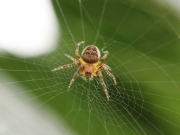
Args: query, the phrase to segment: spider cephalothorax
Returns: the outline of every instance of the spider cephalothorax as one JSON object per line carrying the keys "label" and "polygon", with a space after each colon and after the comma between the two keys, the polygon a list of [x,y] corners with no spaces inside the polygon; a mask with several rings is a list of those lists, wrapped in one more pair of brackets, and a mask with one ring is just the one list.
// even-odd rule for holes
{"label": "spider cephalothorax", "polygon": [[74,81],[80,73],[81,74],[82,74],[84,78],[88,77],[91,79],[93,79],[93,76],[99,76],[100,82],[105,92],[107,98],[109,101],[109,97],[106,85],[104,82],[103,77],[101,71],[102,70],[103,70],[113,79],[114,83],[115,84],[116,84],[116,80],[113,74],[109,72],[110,68],[108,65],[102,63],[103,59],[104,61],[105,59],[109,53],[108,51],[104,51],[104,56],[100,58],[100,52],[98,48],[96,46],[92,45],[87,46],[82,52],[81,57],[80,56],[78,52],[79,50],[79,46],[85,42],[83,41],[81,42],[80,42],[76,45],[76,49],[75,54],[78,60],[74,59],[73,57],[66,54],[64,55],[73,61],[73,63],[58,67],[52,70],[52,71],[56,71],[64,68],[68,68],[73,66],[77,66],[78,68],[77,72],[74,75],[68,87],[68,91],[69,90]]}

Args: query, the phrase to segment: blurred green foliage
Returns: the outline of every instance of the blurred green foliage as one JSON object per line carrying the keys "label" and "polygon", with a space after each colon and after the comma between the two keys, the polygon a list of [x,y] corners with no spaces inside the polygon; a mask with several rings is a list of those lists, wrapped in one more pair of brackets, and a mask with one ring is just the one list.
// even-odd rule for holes
{"label": "blurred green foliage", "polygon": [[[27,58],[21,59],[11,55],[4,55],[0,57],[0,64],[2,69],[16,79],[18,84],[26,86],[28,90],[27,93],[31,93],[44,104],[51,106],[56,111],[59,116],[59,120],[70,126],[69,130],[72,130],[79,134],[84,135],[86,134],[93,135],[107,134],[112,135],[126,134],[124,135],[140,134],[157,135],[161,134],[170,135],[178,135],[180,131],[180,99],[180,82],[179,62],[180,58],[179,35],[179,19],[170,8],[162,6],[152,1],[110,0],[83,0],[80,6],[77,0],[59,0],[59,4],[54,0],[52,2],[60,24],[61,32],[58,49],[44,56],[39,56],[32,58]],[[96,45],[100,48],[106,47],[110,54],[105,62],[110,66],[117,79],[117,86],[110,84],[111,80],[104,74],[105,78],[112,101],[107,102],[101,87],[98,83],[98,79],[93,80],[91,83],[85,82],[80,78],[76,80],[70,92],[67,92],[67,87],[72,76],[76,68],[64,70],[57,73],[52,73],[51,69],[60,65],[66,64],[68,61],[63,54],[69,54],[74,57],[75,44],[83,40],[86,41],[85,45],[92,44],[96,41]],[[98,30],[100,35],[96,35]],[[84,46],[80,48],[82,50]]]}

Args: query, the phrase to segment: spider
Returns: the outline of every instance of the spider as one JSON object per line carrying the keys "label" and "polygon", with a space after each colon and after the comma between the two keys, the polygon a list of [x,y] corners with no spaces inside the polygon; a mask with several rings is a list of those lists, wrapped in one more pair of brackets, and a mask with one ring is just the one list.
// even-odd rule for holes
{"label": "spider", "polygon": [[115,85],[117,84],[114,75],[108,70],[111,70],[109,66],[105,64],[101,63],[105,60],[109,53],[108,51],[104,51],[104,56],[100,58],[100,52],[98,48],[94,45],[90,45],[84,48],[82,52],[81,57],[80,56],[78,52],[79,50],[79,46],[85,43],[83,42],[85,41],[80,41],[76,46],[75,54],[77,58],[77,60],[71,56],[67,54],[65,54],[66,57],[73,61],[73,63],[64,65],[56,68],[50,71],[55,71],[60,70],[64,68],[69,68],[75,66],[79,67],[78,68],[70,82],[69,86],[68,87],[68,91],[69,91],[71,86],[76,78],[77,78],[79,74],[82,74],[82,76],[86,81],[86,77],[90,77],[89,78],[91,81],[93,78],[93,76],[98,76],[100,80],[100,82],[103,88],[107,98],[108,101],[109,99],[109,97],[106,85],[103,79],[103,77],[101,71],[104,70],[107,74],[108,75],[113,79]]}

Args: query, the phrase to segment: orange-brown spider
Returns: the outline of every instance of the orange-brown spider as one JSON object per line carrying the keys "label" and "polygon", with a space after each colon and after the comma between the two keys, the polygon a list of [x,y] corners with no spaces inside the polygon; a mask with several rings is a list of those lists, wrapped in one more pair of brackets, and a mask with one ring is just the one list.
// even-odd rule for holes
{"label": "orange-brown spider", "polygon": [[79,50],[79,46],[85,42],[84,41],[80,42],[76,45],[76,49],[75,54],[78,60],[77,60],[71,56],[70,56],[66,54],[64,55],[73,61],[73,63],[64,65],[65,66],[60,66],[52,70],[52,71],[56,71],[64,68],[68,68],[73,66],[77,66],[78,68],[69,84],[68,89],[69,90],[74,81],[78,76],[80,74],[82,74],[85,80],[87,76],[88,77],[89,77],[91,81],[93,78],[93,76],[99,76],[100,82],[103,88],[107,98],[108,101],[109,99],[109,97],[106,85],[104,82],[103,77],[101,71],[102,70],[103,70],[113,79],[115,86],[116,84],[116,80],[114,76],[109,70],[111,70],[109,66],[105,64],[102,63],[102,61],[104,61],[108,55],[110,53],[107,51],[103,51],[104,55],[101,59],[100,56],[100,52],[98,48],[96,46],[92,45],[87,46],[82,52],[81,57],[80,56],[78,52]]}

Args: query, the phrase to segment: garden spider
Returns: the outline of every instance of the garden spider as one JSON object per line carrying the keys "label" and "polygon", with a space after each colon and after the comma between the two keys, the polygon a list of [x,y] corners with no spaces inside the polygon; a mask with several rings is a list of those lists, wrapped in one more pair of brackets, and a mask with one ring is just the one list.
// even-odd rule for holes
{"label": "garden spider", "polygon": [[106,85],[104,82],[103,77],[101,71],[103,70],[113,79],[115,86],[116,84],[116,80],[114,76],[109,70],[111,70],[109,66],[105,64],[102,63],[102,61],[104,61],[108,55],[110,53],[107,51],[103,51],[104,55],[101,59],[100,57],[100,53],[99,49],[95,46],[94,45],[90,45],[84,48],[83,52],[82,50],[81,58],[78,52],[79,50],[79,46],[85,42],[84,41],[80,42],[76,45],[76,49],[75,54],[78,60],[77,60],[71,56],[70,56],[67,54],[64,55],[73,61],[73,63],[64,65],[65,66],[60,66],[52,70],[52,71],[56,71],[65,68],[69,68],[75,66],[79,67],[78,68],[70,82],[69,87],[68,85],[68,90],[69,90],[74,81],[78,76],[80,74],[82,74],[84,79],[86,79],[86,77],[89,77],[91,81],[93,78],[93,76],[98,76],[100,80],[100,82],[103,88],[107,98],[108,101],[109,99],[109,97]]}

